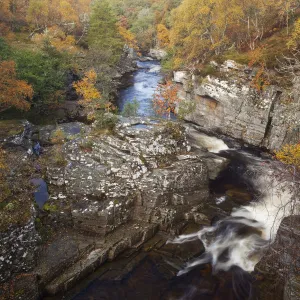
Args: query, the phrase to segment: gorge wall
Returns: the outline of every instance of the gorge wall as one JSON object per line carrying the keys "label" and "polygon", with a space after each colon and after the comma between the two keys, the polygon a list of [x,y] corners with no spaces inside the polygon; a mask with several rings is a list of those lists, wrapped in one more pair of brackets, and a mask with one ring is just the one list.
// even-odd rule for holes
{"label": "gorge wall", "polygon": [[[216,69],[213,75],[209,75],[204,78],[185,71],[174,72],[174,81],[179,84],[180,88],[179,97],[184,100],[195,102],[195,110],[186,117],[187,120],[193,122],[214,133],[221,133],[241,140],[252,145],[265,147],[270,150],[275,150],[288,143],[299,141],[299,126],[300,108],[297,99],[299,99],[299,80],[295,80],[292,89],[288,91],[274,85],[270,85],[264,91],[259,92],[251,86],[251,81],[255,75],[255,71],[246,66],[240,65],[232,61],[226,61],[223,65],[219,65],[213,61],[212,66]],[[293,102],[287,101],[293,97]]]}

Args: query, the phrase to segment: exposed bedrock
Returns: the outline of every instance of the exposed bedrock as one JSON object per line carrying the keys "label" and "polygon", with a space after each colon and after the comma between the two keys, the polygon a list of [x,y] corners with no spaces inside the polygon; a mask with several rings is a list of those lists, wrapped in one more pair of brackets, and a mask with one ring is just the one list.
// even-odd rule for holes
{"label": "exposed bedrock", "polygon": [[[221,67],[215,63],[213,65],[215,69],[214,75],[209,75],[204,78],[197,75],[193,75],[186,71],[182,71],[174,72],[174,81],[180,85],[180,97],[185,100],[196,102],[196,108],[194,112],[188,115],[186,119],[195,123],[215,133],[221,133],[241,140],[252,145],[259,146],[263,146],[271,150],[278,149],[284,144],[299,140],[299,126],[300,108],[298,103],[299,95],[299,80],[295,80],[293,88],[289,91],[273,85],[269,86],[263,91],[259,92],[251,86],[251,81],[255,75],[255,71],[232,61],[226,61]],[[294,101],[288,101],[292,97]]]}

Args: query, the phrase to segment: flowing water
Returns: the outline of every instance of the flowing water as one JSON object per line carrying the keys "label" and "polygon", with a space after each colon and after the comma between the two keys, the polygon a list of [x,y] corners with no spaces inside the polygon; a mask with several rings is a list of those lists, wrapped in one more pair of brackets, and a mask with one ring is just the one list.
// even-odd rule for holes
{"label": "flowing water", "polygon": [[123,110],[125,103],[133,101],[135,99],[139,102],[138,116],[144,116],[148,117],[154,115],[152,104],[153,95],[159,83],[162,79],[161,67],[159,61],[147,61],[145,62],[138,62],[138,70],[133,74],[132,79],[132,85],[129,87],[121,91],[118,105],[121,112]]}
{"label": "flowing water", "polygon": [[[209,151],[231,160],[228,166],[210,185],[214,212],[219,211],[227,212],[227,216],[211,220],[213,225],[192,230],[188,233],[168,241],[160,248],[137,255],[144,255],[134,269],[124,275],[124,268],[131,264],[124,257],[110,264],[91,276],[83,286],[79,286],[75,292],[76,296],[69,299],[163,299],[250,299],[252,294],[251,277],[248,272],[252,271],[268,246],[274,239],[282,218],[290,213],[288,203],[290,199],[289,191],[284,191],[281,184],[275,180],[271,166],[271,161],[260,156],[260,150],[253,151],[225,140],[199,133],[199,138]],[[152,103],[152,96],[161,78],[159,62],[153,62],[139,62],[139,70],[133,74],[133,85],[121,92],[119,107],[121,111],[126,102],[135,99],[140,103],[139,116],[153,116]],[[187,257],[187,253],[193,249],[194,253],[184,264],[177,262],[183,257]],[[176,248],[170,257],[166,256],[169,250],[168,246]],[[124,258],[126,263],[123,268]]]}
{"label": "flowing water", "polygon": [[[217,222],[212,226],[204,228],[197,232],[187,235],[183,235],[168,242],[172,243],[181,244],[199,239],[203,242],[206,251],[201,256],[186,264],[185,268],[178,273],[179,276],[189,271],[196,266],[207,263],[211,263],[215,272],[222,270],[227,271],[236,266],[248,272],[254,271],[254,267],[259,261],[264,253],[264,251],[275,238],[282,219],[290,214],[290,204],[291,196],[288,189],[284,190],[284,183],[281,183],[276,180],[269,160],[259,158],[248,152],[233,150],[227,150],[224,154],[231,156],[235,161],[239,161],[241,170],[235,169],[236,175],[242,176],[244,181],[251,185],[258,193],[255,200],[248,204],[233,209],[230,216]],[[226,194],[216,199],[219,204],[226,200]]]}

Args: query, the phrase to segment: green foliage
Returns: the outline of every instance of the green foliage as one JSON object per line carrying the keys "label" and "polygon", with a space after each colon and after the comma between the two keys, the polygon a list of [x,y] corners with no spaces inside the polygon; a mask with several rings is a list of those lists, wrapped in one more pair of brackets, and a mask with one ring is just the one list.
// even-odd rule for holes
{"label": "green foliage", "polygon": [[11,54],[11,49],[10,47],[3,38],[0,37],[0,61],[3,60],[8,60],[10,58]]}
{"label": "green foliage", "polygon": [[116,64],[119,60],[121,55],[124,44],[120,35],[116,24],[117,20],[108,2],[100,0],[96,0],[93,4],[90,19],[90,24],[88,34],[88,43],[89,47],[97,50],[97,52],[104,52],[107,57],[107,63],[112,65]]}
{"label": "green foliage", "polygon": [[97,130],[107,130],[112,131],[115,127],[118,121],[118,116],[112,113],[106,113],[103,111],[98,110],[96,114],[96,118],[95,125]]}
{"label": "green foliage", "polygon": [[238,63],[247,65],[249,62],[250,61],[248,53],[240,52],[235,49],[233,50],[229,50],[224,53],[224,55],[222,55],[221,60],[220,62],[222,63],[227,60],[233,60],[237,62]]}
{"label": "green foliage", "polygon": [[62,144],[64,143],[66,138],[65,135],[64,131],[62,129],[58,128],[52,133],[50,141],[54,144]]}
{"label": "green foliage", "polygon": [[57,205],[46,203],[45,204],[43,207],[43,211],[44,210],[51,213],[52,212],[57,212],[58,210],[58,209]]}
{"label": "green foliage", "polygon": [[65,56],[46,46],[44,47],[44,51],[33,51],[10,48],[4,40],[0,38],[0,55],[3,59],[12,60],[16,62],[17,75],[19,79],[25,80],[27,82],[33,87],[34,92],[33,101],[36,107],[40,107],[45,105],[54,104],[61,100],[62,100],[62,90],[64,87],[66,82],[67,68],[70,67],[69,60]]}
{"label": "green foliage", "polygon": [[216,67],[212,66],[214,65],[208,64],[206,65],[202,68],[200,72],[201,72],[201,75],[205,77],[209,75],[214,75],[218,72],[217,71]]}
{"label": "green foliage", "polygon": [[86,139],[82,141],[79,146],[81,150],[86,151],[92,151],[94,144],[92,139]]}
{"label": "green foliage", "polygon": [[63,147],[60,143],[60,145],[56,145],[53,150],[52,149],[51,156],[49,158],[49,162],[54,164],[55,166],[60,167],[65,167],[67,165],[67,161],[64,155],[63,151]]}
{"label": "green foliage", "polygon": [[174,53],[175,55],[174,49],[168,49],[167,55],[161,62],[162,66],[162,70],[165,72],[169,72],[174,70],[175,69],[174,58]]}
{"label": "green foliage", "polygon": [[19,75],[20,79],[25,80],[32,85],[34,90],[34,94],[33,101],[38,105],[49,104],[58,102],[61,98],[61,91],[65,84],[66,78],[66,71],[63,65],[62,58],[55,56],[51,56],[48,54],[42,52],[22,51],[16,51],[14,55],[15,60],[17,65],[17,71]]}
{"label": "green foliage", "polygon": [[135,99],[131,102],[127,102],[124,106],[122,113],[123,116],[126,117],[132,117],[137,116],[140,105],[136,98],[133,98]]}
{"label": "green foliage", "polygon": [[166,129],[167,131],[173,139],[177,141],[181,141],[181,140],[184,136],[184,130],[182,126],[179,123],[171,121],[168,121],[166,124]]}
{"label": "green foliage", "polygon": [[158,24],[162,24],[168,28],[170,24],[170,14],[171,10],[179,5],[180,0],[158,0],[154,1],[150,0],[110,0],[111,5],[118,15],[125,19],[128,25],[128,29],[133,32],[136,37],[140,50],[145,53],[149,51],[149,48],[156,46],[157,36],[157,32],[156,28]]}

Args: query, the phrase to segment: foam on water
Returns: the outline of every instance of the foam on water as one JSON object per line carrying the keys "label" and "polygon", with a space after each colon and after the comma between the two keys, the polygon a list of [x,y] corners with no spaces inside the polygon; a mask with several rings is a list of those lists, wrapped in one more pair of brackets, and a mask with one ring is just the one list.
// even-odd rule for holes
{"label": "foam on water", "polygon": [[215,153],[219,153],[219,152],[224,150],[228,150],[229,148],[222,139],[217,138],[212,136],[209,136],[205,134],[199,133],[197,133],[197,140],[206,148],[207,148],[209,152]]}
{"label": "foam on water", "polygon": [[234,210],[230,216],[218,222],[212,226],[204,228],[198,232],[187,235],[182,235],[169,242],[179,244],[188,242],[199,239],[203,242],[206,252],[196,259],[187,263],[184,269],[177,274],[181,275],[193,269],[195,266],[210,262],[215,272],[222,270],[227,271],[236,266],[246,271],[250,272],[254,270],[256,264],[259,262],[268,246],[274,241],[281,222],[283,218],[291,214],[291,196],[287,188],[283,188],[287,183],[281,183],[274,179],[275,177],[271,168],[267,165],[259,165],[254,163],[254,170],[250,172],[254,186],[261,192],[261,194],[258,201]]}

